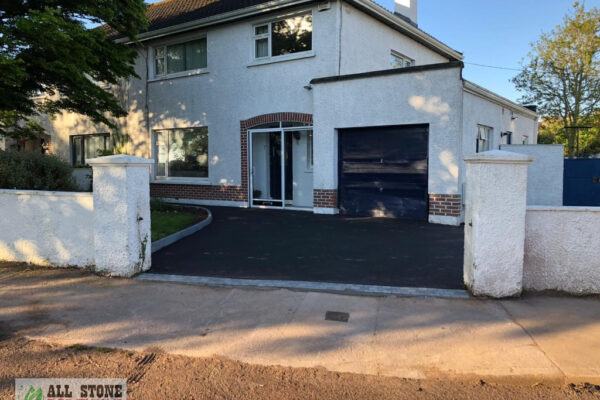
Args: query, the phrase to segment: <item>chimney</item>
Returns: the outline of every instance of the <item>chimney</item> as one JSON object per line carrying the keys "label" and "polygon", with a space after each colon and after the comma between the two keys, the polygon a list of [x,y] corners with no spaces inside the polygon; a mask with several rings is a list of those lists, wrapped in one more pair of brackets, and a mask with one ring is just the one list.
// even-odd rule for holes
{"label": "chimney", "polygon": [[403,19],[417,27],[418,23],[418,0],[395,0],[395,8],[394,13]]}

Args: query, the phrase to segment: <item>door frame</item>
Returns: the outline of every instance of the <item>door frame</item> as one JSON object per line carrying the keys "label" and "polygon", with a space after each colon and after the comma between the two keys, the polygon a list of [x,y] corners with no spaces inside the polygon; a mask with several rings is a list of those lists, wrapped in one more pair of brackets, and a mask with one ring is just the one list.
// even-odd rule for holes
{"label": "door frame", "polygon": [[[313,126],[281,127],[281,121],[279,128],[269,128],[249,129],[247,134],[248,136],[248,181],[249,183],[248,188],[249,204],[250,208],[272,209],[283,209],[301,211],[308,211],[312,212],[314,208],[314,202],[312,207],[299,207],[285,204],[285,186],[286,182],[285,177],[286,173],[285,168],[285,133],[288,131],[313,131]],[[253,157],[253,133],[274,133],[276,132],[280,133],[281,139],[281,189],[282,197],[281,202],[282,206],[257,205],[253,204],[255,200],[269,201],[271,199],[254,199],[254,184]]]}

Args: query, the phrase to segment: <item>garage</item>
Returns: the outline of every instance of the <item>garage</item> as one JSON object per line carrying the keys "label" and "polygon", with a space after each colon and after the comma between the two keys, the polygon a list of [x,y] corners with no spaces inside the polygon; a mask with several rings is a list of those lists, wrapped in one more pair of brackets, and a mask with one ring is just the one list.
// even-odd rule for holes
{"label": "garage", "polygon": [[428,217],[428,125],[397,126],[339,129],[339,212],[345,215],[412,219],[425,221]]}

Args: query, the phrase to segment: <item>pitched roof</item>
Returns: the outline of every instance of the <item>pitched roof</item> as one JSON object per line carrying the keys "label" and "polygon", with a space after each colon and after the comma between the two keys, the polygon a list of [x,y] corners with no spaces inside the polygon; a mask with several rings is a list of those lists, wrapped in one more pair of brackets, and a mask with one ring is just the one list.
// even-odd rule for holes
{"label": "pitched roof", "polygon": [[[139,33],[149,32],[168,27],[233,11],[269,2],[272,0],[164,0],[149,5],[147,11],[147,15],[149,23],[148,28]],[[109,27],[104,25],[99,28],[107,31],[110,38],[117,38],[121,36]]]}

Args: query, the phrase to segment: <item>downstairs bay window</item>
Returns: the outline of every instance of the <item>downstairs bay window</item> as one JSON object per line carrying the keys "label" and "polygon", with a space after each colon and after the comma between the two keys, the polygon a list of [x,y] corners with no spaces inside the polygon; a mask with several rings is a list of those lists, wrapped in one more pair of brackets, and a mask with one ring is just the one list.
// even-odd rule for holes
{"label": "downstairs bay window", "polygon": [[208,178],[208,127],[201,127],[199,128],[173,129],[159,130],[154,132],[154,153],[157,161],[156,165],[155,174],[157,179],[176,178]]}

